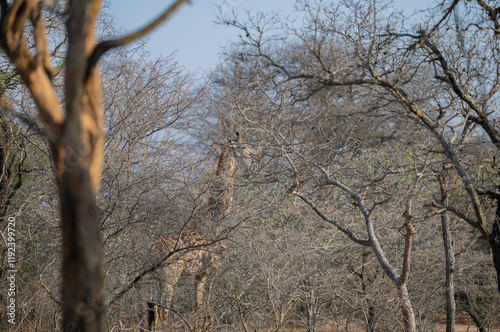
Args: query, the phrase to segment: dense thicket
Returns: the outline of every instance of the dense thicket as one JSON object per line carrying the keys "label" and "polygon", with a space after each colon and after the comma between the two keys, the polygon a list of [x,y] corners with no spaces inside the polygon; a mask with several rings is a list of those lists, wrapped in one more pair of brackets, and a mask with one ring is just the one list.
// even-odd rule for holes
{"label": "dense thicket", "polygon": [[[96,199],[96,213],[104,250],[103,261],[106,280],[107,330],[146,330],[153,307],[167,306],[156,275],[183,258],[183,253],[201,249],[172,244],[172,250],[159,258],[151,251],[154,243],[182,234],[205,215],[217,158],[228,142],[237,143],[233,208],[222,229],[205,230],[203,250],[208,252],[223,243],[222,265],[209,275],[204,305],[197,308],[192,276],[184,276],[176,286],[170,305],[170,330],[265,331],[431,331],[442,325],[454,332],[457,324],[466,324],[483,331],[500,327],[500,186],[498,106],[500,83],[500,3],[496,1],[443,1],[409,18],[393,11],[389,2],[343,0],[339,2],[315,1],[299,2],[293,20],[276,14],[256,13],[241,17],[220,15],[219,22],[240,30],[242,37],[227,48],[220,64],[205,86],[188,75],[170,57],[151,60],[144,56],[142,44],[132,52],[116,51],[101,61],[105,142],[101,183]],[[53,165],[49,144],[35,115],[37,110],[12,67],[4,60],[2,75],[1,156],[0,211],[2,220],[14,215],[18,221],[18,326],[10,327],[2,315],[1,328],[48,331],[61,329],[61,240],[56,181],[50,175]],[[53,78],[54,86],[61,89],[63,62]],[[2,269],[6,264],[6,250],[2,247]]]}

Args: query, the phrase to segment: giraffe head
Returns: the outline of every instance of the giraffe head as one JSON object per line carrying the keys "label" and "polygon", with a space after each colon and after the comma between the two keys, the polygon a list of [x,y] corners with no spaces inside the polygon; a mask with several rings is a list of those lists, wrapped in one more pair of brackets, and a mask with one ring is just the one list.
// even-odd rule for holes
{"label": "giraffe head", "polygon": [[242,158],[248,164],[249,164],[248,160],[254,160],[258,162],[262,162],[262,158],[259,153],[244,141],[241,137],[239,132],[235,133],[236,138],[232,144],[234,148],[235,152],[237,156]]}
{"label": "giraffe head", "polygon": [[241,161],[248,162],[251,158],[261,162],[261,158],[257,152],[242,140],[240,134],[236,131],[234,139],[226,138],[226,143],[222,144],[223,148],[219,156],[216,170],[213,178],[211,195],[208,201],[208,206],[210,213],[210,218],[214,221],[221,220],[231,212],[233,201],[233,193],[234,177],[236,166],[236,160]]}

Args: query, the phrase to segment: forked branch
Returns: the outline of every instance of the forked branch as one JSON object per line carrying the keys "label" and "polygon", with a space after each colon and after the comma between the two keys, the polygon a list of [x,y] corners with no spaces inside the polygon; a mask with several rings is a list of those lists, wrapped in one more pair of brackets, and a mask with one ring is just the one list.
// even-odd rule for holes
{"label": "forked branch", "polygon": [[[2,15],[0,25],[0,43],[2,48],[15,66],[21,77],[33,96],[33,98],[39,110],[39,114],[41,118],[45,123],[49,140],[54,142],[56,137],[59,137],[62,130],[62,125],[64,121],[64,117],[60,109],[60,104],[51,81],[51,68],[46,37],[46,33],[40,11],[38,0],[18,0],[9,5],[6,1],[0,2]],[[23,36],[24,30],[29,19],[32,23],[36,49],[37,53],[33,56],[29,51],[25,36]]]}

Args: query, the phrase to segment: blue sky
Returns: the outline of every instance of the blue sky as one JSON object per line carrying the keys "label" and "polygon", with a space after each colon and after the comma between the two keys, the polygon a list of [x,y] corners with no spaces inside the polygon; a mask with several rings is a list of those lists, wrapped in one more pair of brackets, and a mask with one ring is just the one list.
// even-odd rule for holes
{"label": "blue sky", "polygon": [[[176,61],[190,71],[200,73],[207,71],[216,66],[222,47],[228,44],[228,40],[235,40],[238,33],[236,29],[214,24],[218,12],[216,5],[225,2],[221,0],[191,0],[189,4],[183,6],[175,15],[149,35],[148,45],[152,56],[168,55],[174,52]],[[138,0],[108,0],[110,12],[114,17],[116,27],[123,30],[121,32],[133,31],[144,25],[158,15],[168,6],[172,4],[174,0],[142,0],[141,5],[137,6]],[[230,8],[239,13],[243,13],[247,10],[268,12],[273,11],[279,11],[285,14],[292,13],[296,0],[224,0],[228,4],[225,8]],[[402,0],[395,0],[395,8],[399,7],[408,13],[413,11],[416,7],[416,2],[421,4],[428,1]]]}

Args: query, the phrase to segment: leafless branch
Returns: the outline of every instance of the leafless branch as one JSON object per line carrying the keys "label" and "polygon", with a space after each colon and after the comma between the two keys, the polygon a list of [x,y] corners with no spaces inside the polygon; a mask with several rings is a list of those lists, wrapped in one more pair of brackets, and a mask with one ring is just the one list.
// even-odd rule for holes
{"label": "leafless branch", "polygon": [[298,197],[302,199],[306,203],[324,220],[329,223],[333,225],[342,232],[350,239],[354,242],[360,244],[364,246],[369,246],[370,244],[369,240],[364,240],[359,238],[345,225],[341,222],[329,217],[313,202],[308,198],[302,194],[292,189],[289,193]]}
{"label": "leafless branch", "polygon": [[177,0],[174,4],[169,7],[157,18],[146,26],[133,33],[129,34],[117,39],[107,40],[100,42],[94,49],[88,61],[87,72],[87,77],[89,77],[91,72],[94,68],[99,60],[101,56],[111,49],[124,46],[136,40],[141,38],[150,32],[161,24],[166,20],[173,14],[185,3],[190,0]]}

